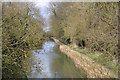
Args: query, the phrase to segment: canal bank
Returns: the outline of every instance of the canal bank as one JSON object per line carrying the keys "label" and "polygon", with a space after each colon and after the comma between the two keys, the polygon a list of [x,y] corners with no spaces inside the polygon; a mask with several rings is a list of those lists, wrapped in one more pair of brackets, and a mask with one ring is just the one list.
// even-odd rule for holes
{"label": "canal bank", "polygon": [[83,54],[73,50],[73,49],[65,45],[58,40],[54,38],[52,38],[55,42],[56,43],[59,45],[59,49],[66,55],[72,59],[77,68],[82,68],[87,74],[87,78],[117,78],[118,76],[114,74],[108,69],[105,67],[97,63],[93,60],[87,56]]}

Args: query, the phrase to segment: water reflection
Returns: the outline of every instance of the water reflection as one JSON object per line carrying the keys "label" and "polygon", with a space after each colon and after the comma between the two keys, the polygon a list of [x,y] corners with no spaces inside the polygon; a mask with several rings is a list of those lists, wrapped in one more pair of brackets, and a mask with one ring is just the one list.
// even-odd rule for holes
{"label": "water reflection", "polygon": [[73,63],[69,58],[59,51],[58,45],[57,45],[52,41],[47,41],[43,44],[42,48],[44,49],[39,50],[35,50],[31,51],[34,53],[36,59],[34,59],[37,63],[37,64],[31,67],[32,71],[28,76],[30,78],[83,78],[81,77],[85,78],[86,77],[86,73],[81,69],[81,70],[76,68]]}

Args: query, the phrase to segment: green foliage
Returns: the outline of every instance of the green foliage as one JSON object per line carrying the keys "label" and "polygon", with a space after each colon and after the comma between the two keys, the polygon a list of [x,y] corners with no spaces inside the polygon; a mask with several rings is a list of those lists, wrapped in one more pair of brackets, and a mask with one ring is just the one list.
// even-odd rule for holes
{"label": "green foliage", "polygon": [[2,10],[2,45],[3,67],[2,66],[3,74],[3,78],[15,78],[13,77],[25,78],[25,72],[26,72],[23,64],[28,64],[24,61],[27,60],[25,59],[30,57],[30,54],[28,53],[30,50],[38,48],[39,45],[40,47],[42,43],[44,39],[45,39],[43,35],[45,32],[43,31],[41,26],[43,25],[42,22],[42,18],[39,14],[38,10],[34,8],[34,4],[30,3],[3,3]]}

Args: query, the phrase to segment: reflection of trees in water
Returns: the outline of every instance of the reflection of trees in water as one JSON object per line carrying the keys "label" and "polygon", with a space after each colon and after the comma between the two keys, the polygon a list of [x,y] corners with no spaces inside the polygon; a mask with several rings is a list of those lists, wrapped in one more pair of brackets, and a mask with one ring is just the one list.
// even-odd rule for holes
{"label": "reflection of trees in water", "polygon": [[72,60],[68,57],[62,53],[61,52],[59,49],[59,46],[55,46],[54,50],[54,54],[55,53],[60,55],[60,57],[54,59],[52,63],[51,64],[52,68],[51,66],[51,71],[56,72],[54,75],[56,76],[54,77],[61,77],[76,78],[82,78],[87,77],[86,73],[81,69],[76,68]]}
{"label": "reflection of trees in water", "polygon": [[[28,77],[32,75],[30,74],[35,71],[36,72],[41,72],[42,68],[42,66],[40,58],[36,58],[38,57],[34,55],[32,57],[26,60],[27,63],[29,61],[30,62],[29,65],[25,65],[26,67],[25,71],[26,69],[27,71],[27,75]],[[39,51],[37,51],[37,54],[39,54]],[[36,52],[36,51],[35,50],[35,52]],[[33,52],[33,54],[34,54],[34,53]]]}
{"label": "reflection of trees in water", "polygon": [[54,51],[55,53],[59,53],[60,52],[59,47],[60,46],[56,45],[54,47]]}

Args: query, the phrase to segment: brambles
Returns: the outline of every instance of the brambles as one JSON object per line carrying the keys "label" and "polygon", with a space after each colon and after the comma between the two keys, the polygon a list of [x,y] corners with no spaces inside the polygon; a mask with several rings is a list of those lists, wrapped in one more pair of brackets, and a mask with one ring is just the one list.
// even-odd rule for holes
{"label": "brambles", "polygon": [[26,77],[25,73],[26,72],[24,69],[25,66],[21,65],[25,63],[26,58],[29,58],[30,56],[30,54],[28,52],[33,49],[35,49],[41,46],[42,43],[45,38],[43,35],[45,32],[43,31],[41,26],[43,25],[42,22],[42,18],[39,14],[38,10],[34,8],[34,4],[30,3],[13,3],[9,3],[5,2],[7,3],[3,3],[2,10],[2,45],[3,67],[2,66],[3,74],[3,78],[15,78],[13,77],[19,78],[17,77],[22,78],[22,77],[24,78]]}

